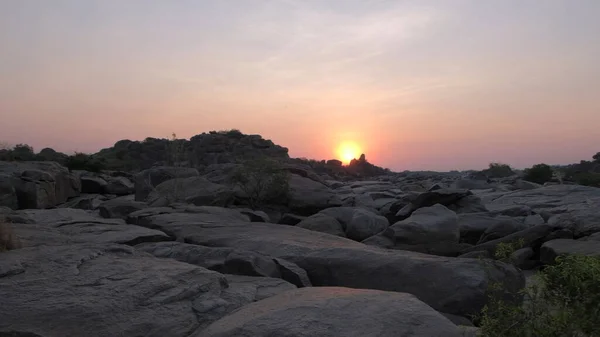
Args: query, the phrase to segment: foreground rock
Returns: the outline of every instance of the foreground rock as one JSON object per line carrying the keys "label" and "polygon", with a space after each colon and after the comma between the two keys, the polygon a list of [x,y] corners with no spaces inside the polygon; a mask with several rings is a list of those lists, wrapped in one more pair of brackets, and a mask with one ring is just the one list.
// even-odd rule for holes
{"label": "foreground rock", "polygon": [[291,261],[306,270],[313,284],[317,286],[338,286],[384,290],[411,293],[438,311],[465,316],[479,312],[487,300],[487,292],[490,282],[503,282],[509,291],[516,291],[524,285],[523,274],[512,266],[497,262],[487,265],[475,259],[446,258],[404,251],[390,251],[368,246],[351,240],[295,227],[264,223],[252,223],[220,218],[211,214],[161,214],[153,215],[145,210],[131,214],[128,222],[160,230],[188,243],[214,247],[228,247],[257,252]]}
{"label": "foreground rock", "polygon": [[458,327],[443,316],[413,296],[405,293],[396,293],[372,290],[342,288],[338,287],[321,287],[319,288],[305,288],[286,292],[262,301],[252,303],[212,324],[204,331],[195,335],[195,337],[223,337],[228,336],[251,337],[284,336],[312,336],[335,337],[339,336],[358,337],[370,336],[391,337],[402,336],[423,337],[461,337]]}
{"label": "foreground rock", "polygon": [[48,246],[19,249],[2,254],[0,261],[0,295],[2,302],[0,309],[0,336],[38,336],[51,337],[74,336],[127,336],[136,337],[189,336],[243,304],[249,303],[233,292],[226,292],[228,285],[227,279],[221,274],[199,267],[176,261],[156,258],[123,245],[97,245],[82,244],[67,246]]}

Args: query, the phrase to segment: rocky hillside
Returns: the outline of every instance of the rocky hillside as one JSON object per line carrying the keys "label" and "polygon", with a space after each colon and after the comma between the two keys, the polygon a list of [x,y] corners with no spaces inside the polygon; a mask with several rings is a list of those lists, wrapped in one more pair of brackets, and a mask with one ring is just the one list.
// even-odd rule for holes
{"label": "rocky hillside", "polygon": [[[484,180],[457,173],[413,172],[378,175],[374,178],[337,172],[345,177],[341,182],[335,175],[289,159],[286,150],[258,137],[221,134],[203,134],[181,144],[190,167],[170,166],[169,157],[159,155],[169,140],[123,141],[97,154],[108,162],[133,162],[153,166],[140,171],[117,170],[98,172],[68,169],[53,161],[0,161],[0,224],[0,260],[0,336],[304,336],[475,336],[479,322],[475,319],[492,295],[517,304],[521,299],[517,294],[526,284],[525,272],[549,265],[561,254],[600,255],[599,188],[560,184],[538,185],[514,176]],[[234,160],[250,153],[272,159],[253,166]],[[521,245],[507,259],[498,257],[498,251],[517,242]],[[371,171],[364,157],[351,165]],[[324,162],[335,169],[340,164]],[[268,198],[277,189],[277,198]]]}

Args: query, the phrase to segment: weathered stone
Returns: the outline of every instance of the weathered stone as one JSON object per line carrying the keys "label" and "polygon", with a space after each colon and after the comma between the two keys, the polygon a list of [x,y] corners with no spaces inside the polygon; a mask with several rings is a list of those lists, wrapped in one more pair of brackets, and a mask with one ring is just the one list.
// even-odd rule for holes
{"label": "weathered stone", "polygon": [[214,337],[237,336],[241,337],[294,336],[346,336],[351,337],[382,336],[447,337],[461,337],[458,327],[446,318],[410,294],[361,289],[353,289],[337,287],[320,287],[318,288],[305,288],[288,291],[264,300],[252,303],[212,324],[205,330],[194,336],[199,337],[209,336]]}
{"label": "weathered stone", "polygon": [[501,282],[511,292],[517,292],[524,284],[524,276],[513,267],[499,262],[483,263],[474,259],[462,259],[441,257],[403,251],[389,251],[369,246],[347,239],[291,226],[263,223],[249,223],[208,214],[156,214],[142,210],[135,216],[131,215],[128,222],[160,230],[175,237],[180,241],[212,247],[227,247],[257,252],[291,261],[307,271],[312,283],[317,286],[339,286],[376,289],[411,293],[437,310],[464,316],[479,312],[487,300],[489,282]]}
{"label": "weathered stone", "polygon": [[307,216],[314,214],[324,209],[331,207],[338,207],[342,205],[342,202],[338,195],[332,189],[325,185],[311,179],[299,176],[291,173],[289,183],[290,188],[289,195],[289,206],[291,213]]}
{"label": "weathered stone", "polygon": [[135,186],[132,181],[125,177],[119,176],[114,177],[110,177],[107,181],[107,185],[105,187],[105,192],[109,194],[120,195],[118,196],[124,195],[135,194]]}
{"label": "weathered stone", "polygon": [[[196,265],[225,274],[268,277],[283,279],[300,287],[312,286],[305,271],[299,267],[294,268],[291,262],[285,262],[280,259],[275,258],[260,253],[224,247],[208,247],[176,242],[160,242],[158,243],[144,243],[136,246],[137,249],[147,252],[157,257],[164,258],[171,258],[179,261]],[[283,267],[284,264],[289,267]]]}
{"label": "weathered stone", "polygon": [[531,260],[535,253],[531,247],[525,247],[527,248],[522,248],[515,251],[511,254],[510,258],[510,262],[519,268],[524,269],[531,269],[534,265]]}
{"label": "weathered stone", "polygon": [[296,227],[302,228],[310,230],[329,234],[342,237],[346,237],[342,224],[335,218],[331,216],[324,214],[318,213],[306,218],[296,225]]}
{"label": "weathered stone", "polygon": [[461,199],[472,194],[469,190],[459,189],[440,189],[432,191],[424,192],[419,195],[395,215],[398,219],[402,220],[408,217],[416,210],[420,208],[432,206],[436,204],[440,204],[445,206],[449,206],[457,202]]}
{"label": "weathered stone", "polygon": [[170,167],[163,166],[159,167],[154,167],[143,171],[137,174],[134,179],[135,193],[135,201],[145,201],[150,193],[155,187],[168,180],[178,178],[198,177],[199,175],[198,170],[194,168],[176,167]]}
{"label": "weathered stone", "polygon": [[98,208],[100,216],[104,218],[114,218],[121,219],[125,220],[129,214],[134,212],[149,207],[146,203],[133,200],[130,198],[126,198],[121,197],[113,199],[101,203]]}
{"label": "weathered stone", "polygon": [[81,176],[81,183],[82,193],[93,194],[102,194],[106,193],[106,189],[107,183],[105,180],[100,177],[94,176]]}
{"label": "weathered stone", "polygon": [[278,222],[279,224],[295,226],[296,225],[306,218],[306,217],[288,213],[282,215]]}
{"label": "weathered stone", "polygon": [[213,183],[202,177],[190,177],[188,178],[180,178],[170,179],[158,185],[148,196],[148,204],[155,207],[166,206],[176,202],[184,202],[199,206],[226,206],[232,203],[234,198],[234,193],[232,189],[223,185]]}
{"label": "weathered stone", "polygon": [[18,198],[16,190],[14,184],[13,177],[9,175],[4,174],[0,174],[0,206],[8,207],[12,209],[17,209],[19,205],[18,204]]}
{"label": "weathered stone", "polygon": [[74,198],[73,198],[62,204],[57,206],[60,208],[70,208],[86,210],[96,210],[104,202],[109,199],[106,196],[98,194],[83,194],[79,196]]}
{"label": "weathered stone", "polygon": [[496,222],[492,224],[485,230],[477,244],[481,244],[501,238],[528,228],[526,225],[511,218],[502,217],[495,218]]}
{"label": "weathered stone", "polygon": [[537,248],[548,234],[552,232],[553,227],[544,224],[542,225],[534,226],[497,239],[476,245],[462,252],[466,253],[474,251],[486,250],[493,254],[495,253],[498,244],[503,243],[515,243],[522,242],[522,248],[528,247]]}
{"label": "weathered stone", "polygon": [[600,256],[600,242],[592,240],[587,241],[563,239],[558,239],[546,242],[540,247],[540,261],[545,264],[554,264],[556,257],[563,255],[577,255],[596,256]]}
{"label": "weathered stone", "polygon": [[388,220],[384,217],[362,208],[344,207],[327,208],[319,213],[333,217],[341,224],[346,237],[356,241],[362,241],[383,231],[389,226]]}

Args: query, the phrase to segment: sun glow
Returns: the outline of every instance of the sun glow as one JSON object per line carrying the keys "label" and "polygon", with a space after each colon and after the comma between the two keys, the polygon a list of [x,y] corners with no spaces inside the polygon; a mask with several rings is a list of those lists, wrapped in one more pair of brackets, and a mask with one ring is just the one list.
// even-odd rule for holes
{"label": "sun glow", "polygon": [[337,151],[337,155],[340,160],[345,164],[349,164],[353,159],[357,159],[360,157],[361,151],[360,147],[356,143],[352,142],[344,142],[338,146]]}

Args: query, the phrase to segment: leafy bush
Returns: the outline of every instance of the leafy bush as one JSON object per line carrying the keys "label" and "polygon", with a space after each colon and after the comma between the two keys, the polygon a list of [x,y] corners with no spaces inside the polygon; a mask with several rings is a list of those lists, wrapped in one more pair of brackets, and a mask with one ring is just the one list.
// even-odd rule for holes
{"label": "leafy bush", "polygon": [[77,170],[83,170],[93,172],[99,172],[105,169],[105,165],[102,161],[94,159],[92,156],[82,153],[75,153],[74,155],[70,156],[66,159],[64,164],[70,171]]}
{"label": "leafy bush", "polygon": [[20,242],[14,233],[12,229],[8,224],[0,222],[0,252],[2,252],[10,250],[17,249],[21,247],[21,243]]}
{"label": "leafy bush", "polygon": [[245,162],[232,172],[231,181],[241,189],[246,196],[249,206],[253,209],[267,203],[275,203],[280,204],[287,199],[289,192],[289,177],[288,172],[283,169],[277,161],[265,158],[261,158]]}
{"label": "leafy bush", "polygon": [[519,240],[512,242],[502,242],[497,245],[494,253],[494,257],[498,260],[504,261],[508,261],[511,255],[517,250],[523,248],[525,242],[523,238],[520,238]]}
{"label": "leafy bush", "polygon": [[543,164],[537,164],[530,168],[525,170],[524,180],[525,180],[540,184],[544,184],[544,183],[552,180],[553,176],[553,169],[549,165],[541,163]]}
{"label": "leafy bush", "polygon": [[600,187],[600,173],[587,172],[583,172],[574,175],[574,179],[577,184],[581,185],[597,187]]}
{"label": "leafy bush", "polygon": [[500,163],[490,163],[488,169],[484,170],[484,172],[488,177],[493,178],[502,178],[511,176],[515,174],[511,167],[509,165]]}
{"label": "leafy bush", "polygon": [[596,257],[571,255],[558,257],[555,265],[549,266],[539,273],[536,282],[525,288],[523,292],[525,301],[522,305],[515,304],[492,298],[489,304],[483,309],[480,323],[482,336],[487,337],[596,337],[600,336],[600,274],[600,258]]}

